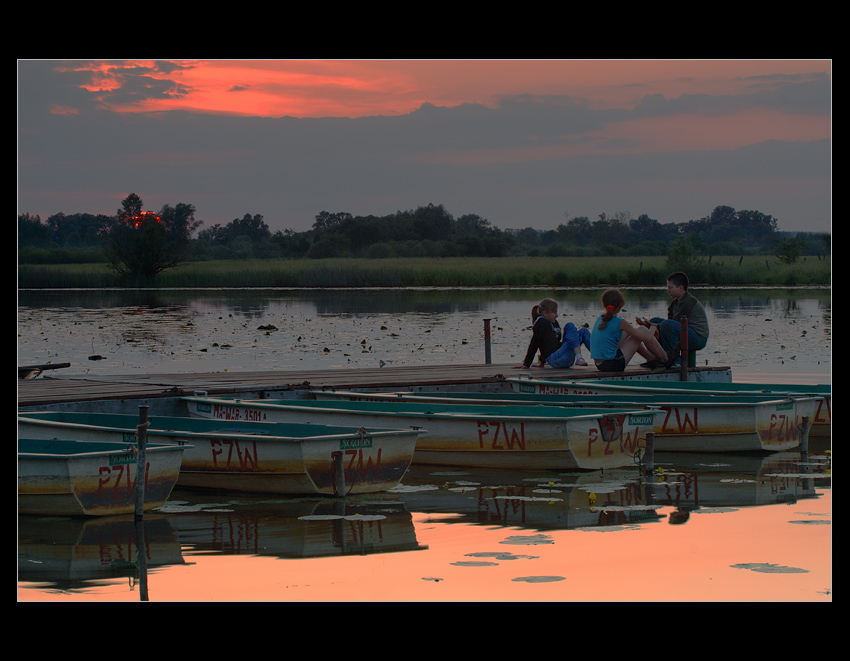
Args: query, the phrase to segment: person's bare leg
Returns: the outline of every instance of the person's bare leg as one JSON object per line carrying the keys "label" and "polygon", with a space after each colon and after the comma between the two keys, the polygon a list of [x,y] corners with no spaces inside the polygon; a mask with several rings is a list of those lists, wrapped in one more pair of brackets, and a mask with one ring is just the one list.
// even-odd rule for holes
{"label": "person's bare leg", "polygon": [[641,345],[641,341],[636,337],[624,333],[622,338],[618,345],[618,347],[621,351],[624,357],[626,365],[628,365],[630,361]]}
{"label": "person's bare leg", "polygon": [[[665,362],[668,360],[668,356],[650,329],[645,327],[640,326],[635,329],[635,333],[631,335],[625,334],[619,345],[624,355],[627,365],[632,356],[637,353],[649,359],[657,358]],[[640,349],[644,349],[647,353],[643,353]],[[627,350],[631,352],[627,355]]]}

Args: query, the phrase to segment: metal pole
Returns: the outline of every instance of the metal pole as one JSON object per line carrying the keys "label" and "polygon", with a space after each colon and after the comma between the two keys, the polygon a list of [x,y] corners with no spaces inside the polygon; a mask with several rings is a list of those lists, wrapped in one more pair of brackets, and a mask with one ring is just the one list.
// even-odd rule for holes
{"label": "metal pole", "polygon": [[485,364],[491,364],[491,342],[490,319],[484,319],[484,328],[485,350]]}
{"label": "metal pole", "polygon": [[146,467],[146,430],[149,425],[148,420],[148,406],[143,405],[139,407],[139,423],[137,429],[137,440],[138,450],[136,474],[135,495],[135,509],[134,514],[136,521],[143,518],[145,495]]}
{"label": "metal pole", "polygon": [[680,381],[688,381],[688,322],[686,317],[682,317],[681,320],[680,343]]}

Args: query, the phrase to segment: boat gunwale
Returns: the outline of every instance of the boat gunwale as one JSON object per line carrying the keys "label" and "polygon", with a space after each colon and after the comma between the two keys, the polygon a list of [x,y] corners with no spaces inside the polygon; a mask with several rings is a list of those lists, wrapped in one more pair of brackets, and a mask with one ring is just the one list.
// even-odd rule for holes
{"label": "boat gunwale", "polygon": [[[301,437],[295,436],[282,436],[259,433],[248,433],[226,430],[210,432],[201,432],[185,431],[177,429],[157,429],[147,428],[146,436],[180,436],[199,439],[212,438],[228,438],[288,443],[295,443],[355,438],[360,438],[361,434],[356,431],[337,434],[325,434]],[[24,415],[19,415],[18,420],[24,420],[27,424],[34,423],[38,426],[66,428],[70,429],[87,430],[93,429],[124,433],[135,431],[135,428],[65,421]],[[367,430],[364,435],[379,438],[402,435],[406,436],[425,433],[419,430],[407,429],[387,429]],[[251,421],[252,424],[261,424],[273,426],[283,423]],[[330,426],[324,425],[316,425],[317,428]],[[99,415],[95,414],[81,413],[80,415]],[[198,420],[198,418],[188,418],[184,420]],[[230,423],[239,421],[224,421]],[[181,446],[186,444],[178,442]],[[162,443],[166,445],[174,444]],[[166,416],[157,416],[161,418]]]}
{"label": "boat gunwale", "polygon": [[[454,403],[468,405],[488,405],[547,406],[566,408],[608,403],[618,406],[642,406],[655,407],[696,406],[719,407],[739,406],[743,407],[786,404],[790,401],[805,401],[816,400],[821,397],[814,395],[792,396],[754,401],[732,396],[728,399],[715,398],[674,401],[659,400],[651,403],[631,400],[627,397],[621,400],[608,399],[599,401],[586,399],[596,397],[608,397],[604,395],[535,394],[530,392],[529,396],[540,398],[527,401],[520,400],[514,401],[509,398],[500,399],[504,394],[493,394],[492,399],[478,398],[463,399],[467,393],[459,393],[457,398],[448,393],[433,394],[423,393],[389,393],[387,397],[381,397],[382,393],[347,391],[336,391],[331,394],[333,399],[348,401],[346,397],[363,397],[367,400],[387,403],[398,402],[423,403],[433,400],[433,404],[443,404]],[[574,397],[574,401],[561,401],[545,402],[548,397]],[[312,391],[327,396],[328,392]],[[675,397],[676,393],[664,393]],[[524,393],[506,393],[523,395]],[[681,397],[689,397],[683,393]]]}
{"label": "boat gunwale", "polygon": [[[344,413],[358,415],[374,415],[393,418],[410,417],[429,419],[462,420],[479,419],[496,415],[500,418],[524,421],[567,422],[598,418],[604,416],[622,414],[653,414],[662,415],[664,411],[657,409],[626,408],[620,409],[601,409],[579,414],[566,416],[552,415],[527,416],[519,415],[503,415],[500,411],[496,413],[455,412],[401,411],[374,411],[363,409],[331,408],[311,399],[309,404],[290,403],[285,400],[261,400],[256,403],[252,400],[234,400],[211,398],[183,397],[182,400],[238,406],[247,406],[281,411],[292,410],[302,412],[321,412]],[[551,407],[539,405],[540,409],[559,408],[565,409],[569,407]],[[319,406],[311,406],[316,402]],[[419,402],[409,402],[415,404]]]}
{"label": "boat gunwale", "polygon": [[[805,396],[817,398],[831,398],[831,384],[823,384],[795,386],[791,384],[768,384],[774,387],[762,389],[750,388],[746,386],[758,386],[763,384],[733,383],[719,383],[715,385],[724,387],[716,389],[704,388],[705,384],[695,382],[671,382],[663,385],[645,382],[623,383],[604,383],[598,380],[551,379],[521,375],[516,377],[505,378],[506,382],[532,385],[563,386],[579,388],[596,388],[602,390],[644,390],[651,393],[711,395],[712,396],[756,396],[760,394],[780,394],[794,396]],[[829,388],[828,392],[818,392],[818,388]],[[680,383],[681,387],[671,384]],[[737,390],[736,386],[745,386]]]}
{"label": "boat gunwale", "polygon": [[[17,458],[48,458],[63,459],[100,457],[131,453],[135,453],[133,446],[122,449],[95,450],[80,452],[59,453],[51,452],[18,451]],[[184,444],[162,443],[146,444],[145,451],[158,453],[165,452],[182,451],[193,448],[194,446]],[[111,443],[107,441],[91,441],[72,439],[35,439],[24,437],[18,439],[18,443],[22,440],[29,441],[53,442],[55,441],[79,444],[98,444]],[[127,445],[132,446],[129,442]]]}

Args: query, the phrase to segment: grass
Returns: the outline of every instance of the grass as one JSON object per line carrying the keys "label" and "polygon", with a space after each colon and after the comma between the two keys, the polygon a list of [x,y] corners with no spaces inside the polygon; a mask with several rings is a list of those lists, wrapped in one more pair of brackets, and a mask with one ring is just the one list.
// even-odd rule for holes
{"label": "grass", "polygon": [[[664,257],[573,257],[551,258],[508,257],[504,258],[436,258],[281,260],[209,261],[191,263],[165,271],[153,282],[129,283],[104,264],[18,265],[18,287],[22,289],[99,288],[138,286],[197,288],[237,287],[260,288],[405,287],[510,287],[656,286],[663,284],[670,270]],[[719,258],[685,267],[694,286],[831,286],[831,258],[806,257],[791,265],[783,264],[774,257],[750,256],[741,259],[737,257]]]}

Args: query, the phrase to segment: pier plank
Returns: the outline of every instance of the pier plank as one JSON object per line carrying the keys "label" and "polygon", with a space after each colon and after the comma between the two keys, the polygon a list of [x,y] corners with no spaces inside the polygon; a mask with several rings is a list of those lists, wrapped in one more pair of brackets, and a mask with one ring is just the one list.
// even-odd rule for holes
{"label": "pier plank", "polygon": [[[55,403],[112,399],[132,399],[180,396],[202,390],[212,394],[221,394],[262,391],[276,391],[326,387],[347,388],[401,388],[417,386],[480,384],[497,382],[526,373],[545,378],[591,379],[645,375],[649,378],[660,373],[637,367],[628,367],[625,373],[617,375],[603,374],[590,367],[566,370],[544,369],[518,369],[512,364],[482,364],[387,366],[380,368],[346,368],[323,370],[254,371],[198,373],[142,374],[91,377],[51,376],[19,381],[17,395],[18,407]],[[729,367],[700,367],[688,369],[689,373],[729,372]],[[669,371],[663,374],[668,378],[678,378],[678,372]]]}

